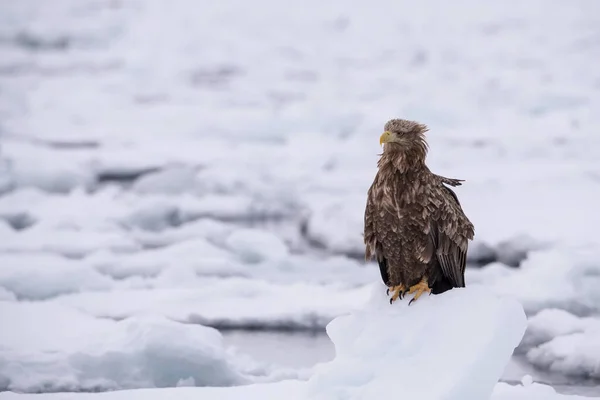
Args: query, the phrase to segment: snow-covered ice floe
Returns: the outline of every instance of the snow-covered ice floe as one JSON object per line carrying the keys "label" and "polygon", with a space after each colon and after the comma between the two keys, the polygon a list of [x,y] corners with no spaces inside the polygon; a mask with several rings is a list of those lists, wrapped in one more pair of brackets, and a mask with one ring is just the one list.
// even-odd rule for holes
{"label": "snow-covered ice floe", "polygon": [[494,263],[480,269],[467,269],[466,276],[467,284],[482,284],[497,293],[516,297],[523,305],[528,315],[534,315],[545,308],[556,308],[565,310],[577,316],[586,316],[600,313],[600,293],[597,289],[600,284],[600,265],[597,261],[600,255],[597,245],[583,245],[577,246],[556,246],[555,248],[532,251],[524,261],[519,268],[511,268],[499,263]]}
{"label": "snow-covered ice floe", "polygon": [[519,300],[529,317],[528,329],[517,351],[539,370],[557,373],[575,380],[600,379],[600,293],[597,289],[600,284],[600,269],[597,246],[582,246],[568,248],[560,247],[531,252],[518,270],[498,263],[495,263],[484,268],[467,270],[467,282],[471,285],[481,285],[496,293],[512,296]]}
{"label": "snow-covered ice floe", "polygon": [[596,317],[578,317],[564,310],[556,309],[545,309],[529,320],[527,332],[518,350],[525,352],[528,360],[538,368],[574,377],[600,379],[600,319]]}
{"label": "snow-covered ice floe", "polygon": [[423,303],[408,306],[408,298],[391,308],[382,286],[377,285],[374,289],[372,300],[365,309],[336,319],[328,325],[327,331],[335,346],[336,356],[332,362],[317,366],[315,374],[308,382],[308,393],[318,394],[320,398],[351,398],[362,399],[386,397],[390,393],[395,392],[404,396],[434,399],[480,399],[489,397],[525,330],[526,318],[521,306],[513,300],[501,299],[487,293],[482,289],[454,290],[439,296],[425,297]]}
{"label": "snow-covered ice floe", "polygon": [[285,370],[273,372],[268,368],[225,349],[221,335],[216,329],[199,325],[178,323],[160,316],[148,315],[129,318],[119,321],[95,318],[72,309],[49,303],[0,301],[0,318],[2,325],[0,332],[0,390],[10,390],[22,392],[92,391],[147,387],[173,387],[181,385],[212,386],[229,386],[298,375],[287,375]]}
{"label": "snow-covered ice floe", "polygon": [[[288,3],[269,0],[204,2],[200,13],[194,1],[53,1],[19,0],[1,8],[0,24],[0,301],[48,301],[48,311],[68,309],[100,329],[99,317],[116,330],[149,314],[173,321],[227,327],[322,329],[333,317],[360,307],[366,292],[358,286],[380,279],[375,265],[364,267],[357,261],[364,249],[361,236],[366,192],[376,170],[379,134],[385,119],[396,116],[419,120],[431,127],[429,164],[434,172],[467,180],[456,191],[477,232],[468,260],[489,267],[468,271],[467,284],[481,283],[495,292],[517,297],[530,317],[549,307],[569,312],[577,331],[543,331],[536,325],[544,319],[564,319],[555,312],[532,319],[528,331],[539,338],[523,349],[537,367],[583,376],[594,376],[598,359],[592,316],[600,312],[598,263],[580,263],[567,248],[589,242],[597,249],[599,157],[600,93],[598,89],[597,1],[420,2],[379,0],[355,2],[307,0],[291,12]],[[11,314],[0,326],[19,325],[18,314]],[[60,347],[65,355],[82,349]],[[57,365],[72,365],[55,354]]]}
{"label": "snow-covered ice floe", "polygon": [[[526,317],[519,302],[489,293],[483,288],[456,289],[437,296],[423,297],[409,307],[407,298],[390,305],[383,285],[373,285],[371,298],[365,306],[349,314],[338,317],[327,326],[327,332],[334,344],[336,353],[334,360],[316,366],[307,380],[289,379],[273,383],[263,383],[225,388],[188,388],[141,390],[128,390],[98,394],[64,393],[29,395],[6,392],[0,394],[0,399],[43,399],[77,399],[91,397],[114,400],[121,399],[175,398],[230,399],[246,398],[275,399],[361,399],[384,398],[391,394],[430,400],[443,400],[520,399],[560,399],[551,388],[526,382],[523,387],[510,387],[497,382],[526,329]],[[157,379],[154,386],[161,386],[167,378],[172,384],[197,383],[215,378],[216,374],[234,384],[247,383],[248,379],[235,372],[222,353],[217,332],[200,327],[178,328],[177,337],[165,321],[128,321],[118,330],[113,321],[94,321],[104,326],[88,328],[111,338],[88,337],[74,334],[68,317],[64,317],[55,328],[72,334],[58,335],[50,331],[46,342],[34,343],[18,335],[26,326],[10,329],[3,340],[22,344],[21,353],[3,352],[2,370],[20,371],[23,378],[52,373],[66,381],[79,379],[81,365],[91,365],[88,374],[117,377],[122,381]],[[70,360],[77,368],[69,369],[70,365],[49,370],[42,359],[28,359],[27,354],[29,346],[52,348],[70,348]],[[24,313],[29,311],[12,305],[3,312]],[[40,388],[32,385],[29,390]]]}
{"label": "snow-covered ice floe", "polygon": [[159,288],[151,290],[119,290],[104,292],[84,293],[62,296],[50,301],[75,308],[93,316],[117,319],[148,313],[156,313],[176,321],[190,323],[199,323],[219,328],[297,330],[321,331],[334,317],[359,307],[368,297],[368,287],[347,288],[336,285],[314,285],[299,283],[285,285],[253,280],[232,278],[224,280],[216,279],[202,279],[203,287],[177,288]]}

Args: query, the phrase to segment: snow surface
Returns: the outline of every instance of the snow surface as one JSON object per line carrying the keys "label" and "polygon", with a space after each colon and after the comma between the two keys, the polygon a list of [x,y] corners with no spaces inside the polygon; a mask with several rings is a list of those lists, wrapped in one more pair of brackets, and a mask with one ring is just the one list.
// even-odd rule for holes
{"label": "snow surface", "polygon": [[[394,391],[406,396],[418,396],[423,399],[470,400],[490,398],[496,384],[526,328],[526,318],[522,308],[516,301],[490,294],[483,288],[457,289],[438,296],[425,296],[409,307],[407,298],[390,306],[382,284],[374,284],[370,299],[361,309],[333,320],[327,327],[327,332],[334,344],[336,353],[334,360],[316,366],[308,380],[301,383],[286,382],[243,390],[244,396],[259,395],[263,398],[271,398],[291,389],[293,398],[329,399],[334,398],[357,399],[375,398]],[[78,334],[71,328],[79,315],[62,314],[57,331],[50,333],[43,342],[32,342],[36,335],[22,337],[19,332],[30,332],[32,321],[43,322],[43,315],[61,315],[55,311],[39,310],[41,314],[24,309],[22,304],[6,303],[3,312],[24,315],[22,326],[12,327],[3,334],[2,342],[21,348],[20,352],[9,351],[4,353],[2,379],[9,382],[6,388],[15,391],[36,391],[60,378],[72,381],[62,383],[63,389],[77,381],[82,389],[104,384],[97,376],[87,377],[86,373],[99,374],[104,380],[113,377],[114,388],[126,388],[133,383],[142,386],[174,386],[178,382],[194,382],[228,378],[237,385],[245,378],[234,373],[226,362],[218,331],[198,326],[188,326],[184,329],[160,319],[108,321],[81,324],[91,331]],[[29,348],[38,346],[53,354],[67,351],[77,368],[71,376],[61,376],[65,370],[48,370],[47,365],[26,357]],[[208,390],[195,392],[204,398],[241,395],[242,389]],[[20,371],[31,382],[14,381],[10,375],[12,371]],[[87,334],[106,330],[100,338]],[[10,394],[0,394],[0,398],[9,398]],[[88,372],[86,362],[92,364]],[[152,376],[154,381],[145,381]]]}
{"label": "snow surface", "polygon": [[[376,170],[379,134],[387,118],[404,117],[428,123],[431,149],[428,163],[434,172],[467,180],[456,191],[477,232],[467,259],[485,268],[467,270],[467,285],[481,284],[493,292],[517,297],[532,320],[521,349],[536,366],[570,375],[595,376],[600,360],[594,330],[600,314],[598,212],[600,165],[600,76],[598,72],[600,4],[595,0],[478,2],[473,0],[416,2],[383,0],[355,2],[308,0],[295,5],[271,0],[202,2],[187,0],[57,0],[50,2],[22,0],[0,3],[0,301],[8,303],[37,302],[50,313],[76,313],[99,330],[89,336],[100,337],[105,319],[143,321],[149,314],[167,324],[196,323],[223,328],[323,330],[334,317],[361,307],[368,297],[368,285],[380,279],[375,264],[363,264],[362,223],[366,192]],[[47,357],[39,347],[31,347],[29,361]],[[544,317],[546,326],[579,326],[573,331],[538,327]],[[72,368],[71,361],[55,356],[56,368]],[[2,325],[19,325],[18,315],[12,314]],[[43,341],[44,329],[31,331]],[[7,352],[19,349],[0,343]]]}

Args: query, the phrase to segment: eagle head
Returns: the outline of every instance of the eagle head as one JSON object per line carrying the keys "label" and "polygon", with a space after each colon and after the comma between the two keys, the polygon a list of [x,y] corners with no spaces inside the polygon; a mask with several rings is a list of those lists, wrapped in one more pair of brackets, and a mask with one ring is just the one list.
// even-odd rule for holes
{"label": "eagle head", "polygon": [[384,154],[389,153],[393,153],[401,157],[404,162],[424,162],[428,148],[424,133],[428,131],[427,126],[414,121],[399,119],[392,119],[386,122],[383,133],[380,137],[380,145],[384,145]]}
{"label": "eagle head", "polygon": [[380,144],[389,143],[397,143],[401,145],[410,145],[411,142],[418,141],[425,141],[424,133],[428,130],[427,126],[419,123],[415,121],[411,121],[402,119],[391,119],[384,125],[384,132],[380,137]]}

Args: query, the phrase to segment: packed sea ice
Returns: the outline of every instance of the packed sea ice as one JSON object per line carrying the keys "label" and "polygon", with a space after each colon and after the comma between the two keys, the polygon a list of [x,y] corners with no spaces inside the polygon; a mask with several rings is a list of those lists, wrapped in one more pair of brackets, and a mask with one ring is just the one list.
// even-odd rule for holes
{"label": "packed sea ice", "polygon": [[[554,395],[551,388],[541,385],[514,387],[496,384],[526,328],[526,317],[521,305],[512,299],[491,294],[483,288],[457,289],[438,296],[423,297],[409,307],[407,299],[398,301],[395,307],[390,307],[382,284],[371,285],[370,299],[363,307],[349,314],[338,317],[328,324],[327,332],[334,344],[336,353],[334,360],[316,366],[307,380],[288,379],[277,382],[225,388],[190,388],[182,389],[126,390],[100,394],[63,393],[33,395],[32,399],[79,399],[91,397],[113,400],[157,397],[219,399],[247,398],[275,399],[283,397],[293,399],[371,399],[393,393],[399,396],[415,396],[427,400],[452,400],[513,399],[544,395],[546,399],[567,397]],[[39,365],[29,370],[32,377],[44,373],[48,382],[73,379],[91,371],[82,370],[82,361],[93,362],[92,373],[121,380],[125,389],[132,379],[155,379],[136,383],[141,386],[159,387],[185,385],[213,374],[231,379],[230,384],[240,384],[245,378],[234,372],[225,359],[218,333],[210,328],[189,327],[189,335],[169,327],[169,323],[150,321],[128,321],[110,338],[86,338],[86,345],[70,343],[70,347],[80,349],[67,357],[80,362],[68,377],[59,376],[65,369],[48,370],[47,365]],[[51,332],[46,343],[35,344],[49,348],[65,346],[61,339],[54,344]],[[6,392],[0,394],[0,399],[26,399],[30,396]],[[21,353],[10,364],[27,364]],[[177,352],[189,352],[184,358],[187,362],[176,361]],[[69,330],[68,318],[58,328]],[[114,329],[114,322],[107,322],[103,329]],[[76,335],[77,341],[82,341],[82,335]],[[125,359],[135,365],[124,364]],[[12,337],[21,344],[26,342]],[[101,331],[95,326],[93,332]],[[14,332],[24,331],[18,328]]]}
{"label": "packed sea ice", "polygon": [[[599,176],[600,76],[597,69],[600,16],[599,2],[591,0],[478,2],[473,0],[416,2],[383,0],[356,2],[308,0],[294,5],[273,0],[202,2],[187,0],[58,0],[50,2],[22,0],[0,3],[0,309],[3,314],[0,349],[1,387],[17,384],[24,390],[137,387],[176,382],[161,371],[140,367],[143,357],[153,357],[154,335],[130,350],[125,365],[143,372],[110,378],[104,354],[98,364],[74,360],[100,343],[113,350],[149,327],[185,337],[214,327],[322,331],[333,318],[362,308],[369,297],[369,285],[380,280],[375,264],[363,263],[362,220],[367,190],[377,169],[378,137],[386,120],[398,116],[428,124],[429,165],[435,173],[467,180],[456,191],[477,232],[468,254],[467,284],[518,299],[531,319],[520,351],[537,367],[576,377],[598,377],[599,255]],[[213,359],[223,375],[210,380],[194,379],[195,384],[239,383],[247,379],[272,379],[275,372],[249,363],[240,369],[240,355]],[[92,342],[81,342],[65,329],[54,331],[53,319],[82,327]],[[499,385],[493,396],[549,392],[533,384],[522,389]],[[31,323],[17,310],[27,310],[31,318],[46,318],[47,325]],[[186,366],[185,351],[164,343]],[[22,338],[13,329],[30,327]],[[211,341],[197,344],[199,353],[208,347]],[[43,372],[64,371],[60,378]],[[564,330],[552,328],[567,320]]]}

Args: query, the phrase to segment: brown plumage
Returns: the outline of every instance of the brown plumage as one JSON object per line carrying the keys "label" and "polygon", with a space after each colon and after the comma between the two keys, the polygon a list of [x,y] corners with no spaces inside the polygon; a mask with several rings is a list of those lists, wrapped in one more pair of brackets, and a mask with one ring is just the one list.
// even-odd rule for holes
{"label": "brown plumage", "polygon": [[407,293],[416,293],[414,301],[424,292],[438,294],[455,287],[465,287],[464,274],[468,241],[474,238],[474,227],[464,213],[456,195],[447,185],[458,186],[462,181],[433,174],[425,164],[428,147],[424,134],[428,130],[426,126],[413,121],[394,119],[386,123],[379,143],[384,144],[384,150],[378,162],[378,171],[369,190],[364,219],[364,236],[367,260],[375,256],[379,264],[382,279],[393,293],[390,303]]}

